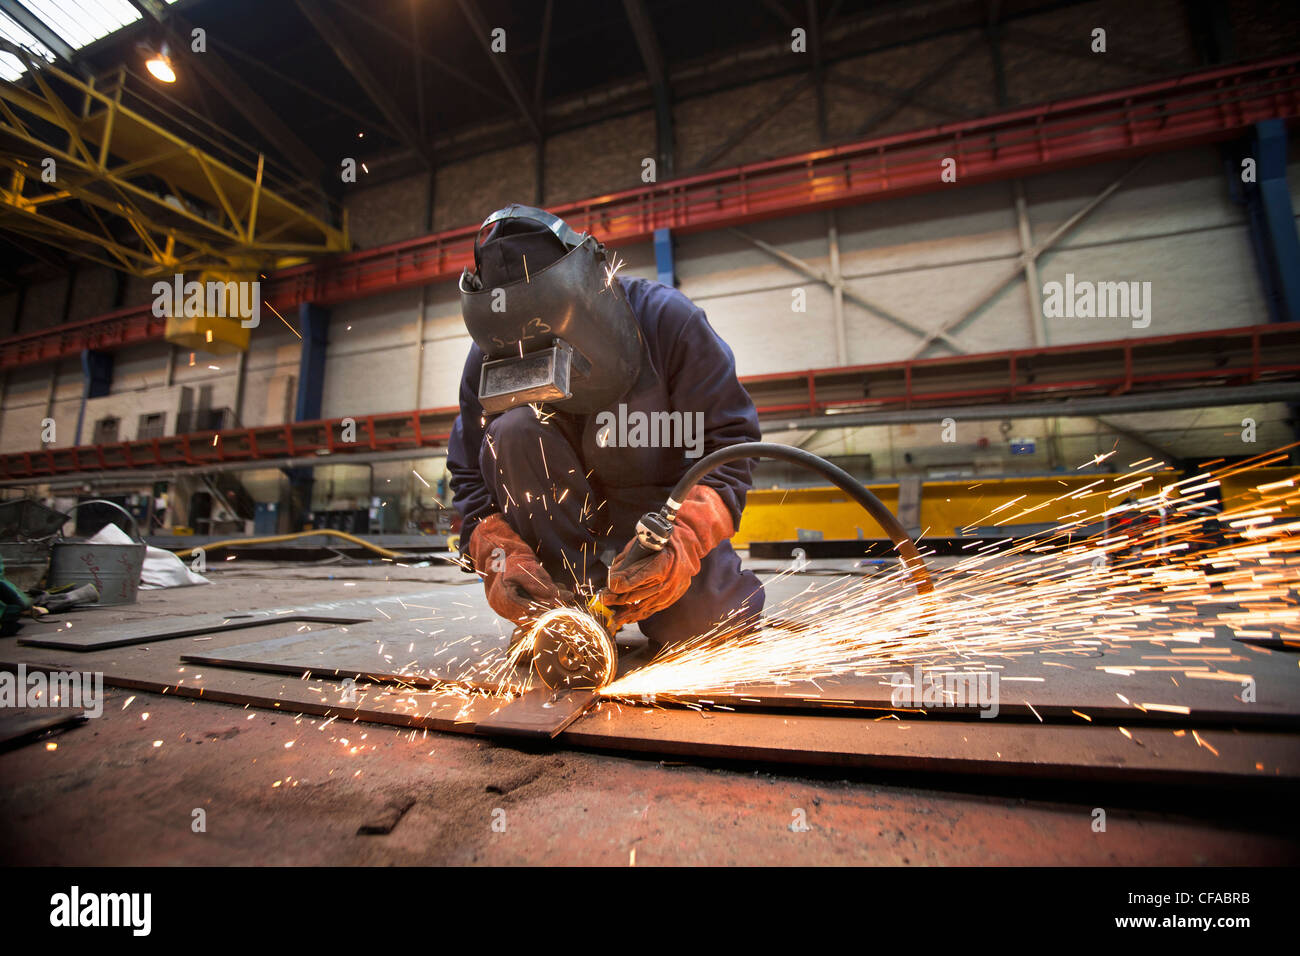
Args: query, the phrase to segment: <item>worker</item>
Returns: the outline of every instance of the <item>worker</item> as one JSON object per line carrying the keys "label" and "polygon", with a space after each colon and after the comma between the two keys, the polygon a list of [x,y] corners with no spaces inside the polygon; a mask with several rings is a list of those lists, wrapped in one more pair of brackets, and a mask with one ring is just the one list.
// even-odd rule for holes
{"label": "worker", "polygon": [[472,340],[447,453],[455,506],[465,518],[460,537],[461,556],[483,579],[489,604],[498,614],[522,625],[547,608],[600,596],[616,627],[636,622],[654,647],[681,641],[722,623],[739,628],[756,619],[763,606],[764,589],[728,543],[739,522],[751,481],[752,459],[721,466],[697,484],[683,504],[666,548],[635,563],[627,559],[639,517],[661,507],[673,486],[700,455],[760,437],[756,409],[737,378],[733,353],[687,296],[659,282],[616,274],[618,266],[602,244],[545,211],[515,204],[489,215],[475,237],[475,271],[465,270],[460,281],[462,315]]}

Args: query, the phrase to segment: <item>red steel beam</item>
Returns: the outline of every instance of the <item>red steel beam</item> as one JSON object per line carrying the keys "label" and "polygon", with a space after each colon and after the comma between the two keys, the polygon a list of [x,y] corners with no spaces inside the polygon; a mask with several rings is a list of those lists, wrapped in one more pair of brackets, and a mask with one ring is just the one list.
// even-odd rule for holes
{"label": "red steel beam", "polygon": [[[685,233],[721,228],[823,208],[981,183],[1105,160],[1185,147],[1230,138],[1262,119],[1300,117],[1300,54],[1206,71],[1104,93],[1073,98],[659,183],[554,207],[553,211],[579,228],[590,230],[611,244],[647,241],[658,227]],[[262,284],[265,297],[280,310],[308,301],[326,305],[451,278],[471,264],[475,224],[337,257],[276,273]],[[164,323],[144,304],[87,320],[0,340],[0,370],[75,355],[85,348],[106,350],[162,337]],[[940,162],[946,158],[956,159],[957,183],[947,185],[940,180]]]}
{"label": "red steel beam", "polygon": [[[1300,379],[1300,324],[1282,323],[1170,335],[747,376],[742,379],[764,420],[825,413],[832,409],[921,408],[954,403],[1020,402],[1031,412],[1035,401],[1068,396],[1101,395],[1199,385],[1207,389],[1206,405],[1213,404],[1215,386]],[[358,452],[445,447],[457,410],[456,406],[197,433],[96,446],[45,449],[0,455],[0,479],[31,480],[92,470],[125,472],[179,466],[266,460],[269,468],[284,459],[321,453],[320,464],[335,464]],[[357,441],[343,441],[343,428],[352,421]]]}

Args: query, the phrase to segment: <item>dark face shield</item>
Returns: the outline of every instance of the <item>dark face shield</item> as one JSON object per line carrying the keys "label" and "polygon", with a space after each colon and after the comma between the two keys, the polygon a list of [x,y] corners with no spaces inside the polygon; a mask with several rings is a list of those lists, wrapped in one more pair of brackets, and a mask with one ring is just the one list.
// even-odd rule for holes
{"label": "dark face shield", "polygon": [[477,275],[466,270],[460,281],[462,313],[469,334],[485,355],[478,397],[485,411],[493,414],[521,404],[544,402],[567,413],[590,414],[610,408],[633,386],[641,368],[642,346],[640,330],[621,285],[607,274],[605,248],[591,236],[581,235],[579,243],[554,262],[520,280],[492,288],[484,287]]}

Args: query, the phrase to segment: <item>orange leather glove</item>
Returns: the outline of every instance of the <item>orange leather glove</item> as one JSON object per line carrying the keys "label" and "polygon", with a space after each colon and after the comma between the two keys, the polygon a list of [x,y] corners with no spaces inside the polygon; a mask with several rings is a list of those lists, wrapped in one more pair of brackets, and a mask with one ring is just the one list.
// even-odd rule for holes
{"label": "orange leather glove", "polygon": [[627,545],[611,565],[608,586],[602,595],[602,601],[614,614],[614,626],[642,620],[672,605],[689,589],[691,581],[700,569],[701,560],[721,542],[731,537],[735,530],[731,513],[717,492],[710,486],[698,484],[692,488],[678,513],[673,530],[663,550],[628,566],[627,560],[632,541]]}
{"label": "orange leather glove", "polygon": [[482,575],[488,603],[496,613],[518,624],[561,602],[561,593],[542,566],[533,550],[522,540],[501,514],[497,513],[482,520],[472,531],[468,549],[475,569]]}

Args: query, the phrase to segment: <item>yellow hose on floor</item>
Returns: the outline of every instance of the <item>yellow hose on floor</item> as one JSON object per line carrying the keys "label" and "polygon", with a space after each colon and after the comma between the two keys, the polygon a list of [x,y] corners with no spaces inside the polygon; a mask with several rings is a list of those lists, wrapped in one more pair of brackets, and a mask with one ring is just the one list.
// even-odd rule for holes
{"label": "yellow hose on floor", "polygon": [[207,552],[233,546],[253,545],[277,543],[295,540],[305,537],[323,535],[341,538],[385,557],[395,559],[409,556],[402,553],[381,547],[355,535],[332,529],[315,530],[272,536],[230,539],[198,546],[175,552],[178,557],[184,558],[200,550]]}

